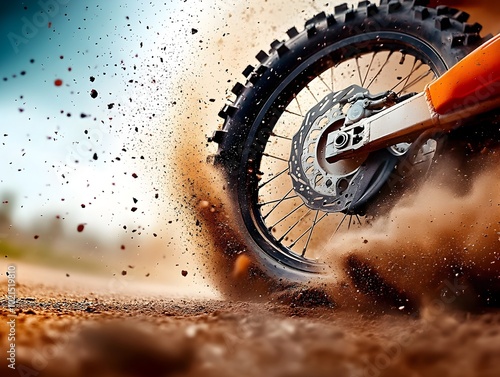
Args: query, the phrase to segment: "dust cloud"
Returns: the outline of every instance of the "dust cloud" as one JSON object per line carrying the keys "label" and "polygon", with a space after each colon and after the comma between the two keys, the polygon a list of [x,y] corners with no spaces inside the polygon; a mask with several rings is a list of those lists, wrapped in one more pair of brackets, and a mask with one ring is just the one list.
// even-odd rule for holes
{"label": "dust cloud", "polygon": [[[415,193],[405,195],[386,216],[378,217],[371,224],[329,240],[331,235],[324,235],[329,251],[323,259],[333,272],[311,290],[316,294],[319,288],[340,307],[350,307],[359,310],[371,310],[375,307],[410,313],[438,302],[450,307],[480,307],[497,304],[495,296],[500,287],[498,251],[499,241],[500,196],[497,178],[500,170],[494,162],[498,160],[497,153],[491,153],[476,163],[490,168],[475,176],[461,176],[454,166],[441,167],[442,177],[437,174]],[[205,82],[196,78],[187,79],[182,82],[182,90],[191,94],[181,105],[185,110],[175,121],[179,123],[173,156],[169,163],[176,174],[172,182],[174,190],[182,192],[187,208],[186,224],[191,230],[188,242],[191,248],[195,249],[202,276],[232,298],[261,298],[278,286],[267,280],[263,273],[245,258],[252,256],[237,225],[225,191],[224,177],[212,166],[206,163],[206,155],[216,152],[204,139],[223,122],[215,116],[226,98],[234,98],[226,90],[241,78],[238,69],[253,61],[253,54],[279,33],[274,31],[275,24],[286,30],[290,21],[299,27],[307,17],[314,13],[314,5],[304,3],[301,10],[282,8],[262,3],[254,3],[250,6],[238,5],[231,9],[218,9],[223,16],[216,21],[225,27],[216,27],[205,33],[199,33],[207,42],[205,49],[200,49],[197,59],[203,62],[203,76],[210,75],[212,79]],[[453,171],[454,179],[465,192],[461,192],[449,181],[447,169]],[[252,24],[252,20],[258,20],[259,28]]]}
{"label": "dust cloud", "polygon": [[[347,232],[329,244],[328,264],[345,273],[343,286],[350,294],[341,294],[342,288],[335,287],[337,297],[346,297],[347,301],[359,299],[362,294],[370,295],[373,302],[385,304],[406,312],[422,307],[445,304],[448,308],[459,307],[470,310],[479,307],[498,305],[498,294],[500,287],[500,216],[499,155],[498,150],[471,162],[473,175],[453,169],[451,162],[445,163],[438,170],[419,190],[402,198],[386,216],[382,216],[358,230]],[[344,250],[340,254],[332,250]]]}

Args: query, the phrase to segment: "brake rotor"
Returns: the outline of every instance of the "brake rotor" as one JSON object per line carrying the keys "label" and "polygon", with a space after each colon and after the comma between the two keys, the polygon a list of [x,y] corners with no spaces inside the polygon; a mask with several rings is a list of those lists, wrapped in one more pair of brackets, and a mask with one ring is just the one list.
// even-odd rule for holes
{"label": "brake rotor", "polygon": [[[325,97],[307,113],[299,130],[292,139],[292,146],[289,163],[289,168],[294,190],[309,208],[326,212],[346,212],[352,214],[358,214],[362,212],[365,204],[376,196],[382,186],[386,182],[398,161],[398,153],[393,149],[383,149],[378,151],[331,163],[326,160],[325,155],[328,134],[342,126],[346,120],[349,107],[348,103],[350,98],[369,93],[365,88],[353,85],[345,89],[330,94]],[[335,142],[341,144],[346,142],[339,137]],[[403,150],[399,155],[404,154],[406,148],[402,146]]]}

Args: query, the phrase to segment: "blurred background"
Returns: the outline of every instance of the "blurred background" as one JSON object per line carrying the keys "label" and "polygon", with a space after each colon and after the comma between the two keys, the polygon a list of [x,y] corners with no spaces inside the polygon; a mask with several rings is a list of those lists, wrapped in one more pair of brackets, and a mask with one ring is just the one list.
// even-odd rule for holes
{"label": "blurred background", "polygon": [[4,2],[0,6],[0,67],[1,147],[0,172],[0,248],[4,257],[20,259],[35,263],[111,274],[129,274],[169,281],[189,268],[190,259],[177,252],[182,248],[181,203],[169,189],[168,150],[174,147],[172,113],[182,100],[176,80],[185,72],[195,28],[200,23],[197,12],[188,13],[184,2],[165,3],[160,8],[151,3],[131,1],[119,2],[49,0]]}
{"label": "blurred background", "polygon": [[[198,250],[210,247],[197,240],[197,218],[188,208],[192,198],[187,197],[185,187],[204,167],[206,155],[215,151],[207,147],[204,137],[219,126],[218,112],[247,64],[253,64],[256,53],[275,39],[285,39],[284,31],[295,25],[300,29],[306,19],[323,10],[332,11],[335,4],[310,0],[290,3],[286,1],[168,1],[164,3],[136,1],[107,2],[96,0],[32,0],[0,3],[0,256],[4,262],[18,260],[37,265],[59,267],[66,273],[77,270],[111,276],[206,288]],[[498,15],[483,16],[489,11],[480,2],[447,1],[469,11],[493,33]],[[196,167],[179,166],[175,150],[187,140],[191,143]]]}

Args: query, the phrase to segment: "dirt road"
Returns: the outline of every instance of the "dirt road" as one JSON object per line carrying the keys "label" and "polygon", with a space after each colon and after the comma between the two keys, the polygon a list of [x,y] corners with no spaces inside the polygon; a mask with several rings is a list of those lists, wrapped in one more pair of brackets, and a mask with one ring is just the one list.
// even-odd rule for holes
{"label": "dirt road", "polygon": [[[73,276],[64,280],[66,273],[49,270],[51,278],[40,272],[17,280],[15,316],[11,316],[6,295],[0,302],[1,375],[28,376],[361,376],[497,376],[500,370],[500,312],[473,315],[459,312],[447,312],[438,305],[423,311],[417,316],[392,314],[367,315],[335,307],[334,303],[296,299],[301,296],[278,295],[267,297],[261,302],[224,301],[207,292],[181,292],[172,287],[137,284],[112,292],[105,280],[93,277]],[[15,370],[9,369],[7,336],[11,318],[15,318]],[[39,276],[45,276],[44,281],[37,281]]]}

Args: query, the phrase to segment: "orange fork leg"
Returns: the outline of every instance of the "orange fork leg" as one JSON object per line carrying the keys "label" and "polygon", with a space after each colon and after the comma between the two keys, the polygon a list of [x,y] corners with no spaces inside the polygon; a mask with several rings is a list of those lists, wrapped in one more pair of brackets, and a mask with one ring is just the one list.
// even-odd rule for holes
{"label": "orange fork leg", "polygon": [[442,76],[434,82],[430,84],[426,90],[435,112],[441,115],[457,111],[463,108],[477,105],[485,101],[500,97],[500,34],[478,48],[458,63]]}

